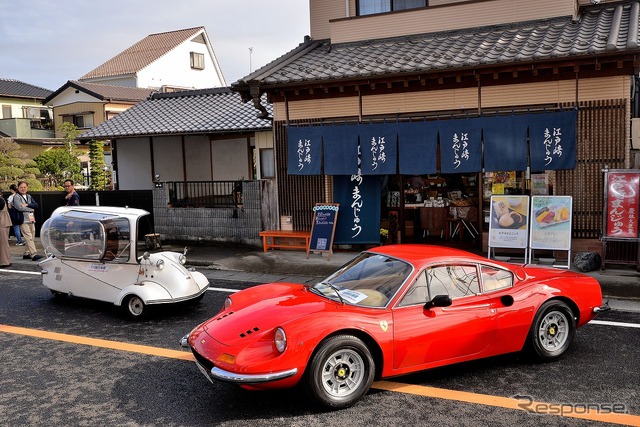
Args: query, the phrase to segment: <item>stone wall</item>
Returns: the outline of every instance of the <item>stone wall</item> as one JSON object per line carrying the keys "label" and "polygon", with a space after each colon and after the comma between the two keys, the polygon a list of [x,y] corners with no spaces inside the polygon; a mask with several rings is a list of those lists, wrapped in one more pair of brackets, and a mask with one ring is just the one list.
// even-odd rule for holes
{"label": "stone wall", "polygon": [[256,181],[243,181],[243,206],[239,208],[223,208],[173,207],[169,206],[169,199],[168,188],[164,186],[153,189],[154,230],[161,235],[161,241],[202,242],[215,242],[238,243],[252,246],[263,247],[258,233],[265,229],[277,228],[277,224],[272,224],[276,208],[273,204],[273,182],[269,180],[260,180]]}

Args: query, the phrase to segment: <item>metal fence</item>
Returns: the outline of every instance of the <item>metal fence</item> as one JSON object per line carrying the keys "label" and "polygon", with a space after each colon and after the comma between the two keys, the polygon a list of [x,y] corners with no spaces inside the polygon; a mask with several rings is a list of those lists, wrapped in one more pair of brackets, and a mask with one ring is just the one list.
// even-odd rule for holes
{"label": "metal fence", "polygon": [[168,187],[169,197],[169,204],[173,207],[205,207],[209,208],[224,207],[233,207],[237,208],[243,206],[243,198],[242,181],[171,181],[164,184]]}

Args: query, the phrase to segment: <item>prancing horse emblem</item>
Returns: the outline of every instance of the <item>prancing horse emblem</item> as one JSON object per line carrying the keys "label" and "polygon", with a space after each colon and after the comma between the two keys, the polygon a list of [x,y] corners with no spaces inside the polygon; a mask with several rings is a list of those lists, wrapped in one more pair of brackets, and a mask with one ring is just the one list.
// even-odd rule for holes
{"label": "prancing horse emblem", "polygon": [[379,322],[380,324],[381,329],[385,332],[388,330],[388,325],[387,321],[383,320]]}

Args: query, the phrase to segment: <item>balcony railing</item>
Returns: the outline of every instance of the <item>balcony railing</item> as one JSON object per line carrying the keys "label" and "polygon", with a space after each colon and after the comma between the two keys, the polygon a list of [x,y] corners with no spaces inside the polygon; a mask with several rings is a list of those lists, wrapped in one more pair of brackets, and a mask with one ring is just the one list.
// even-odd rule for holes
{"label": "balcony railing", "polygon": [[238,208],[243,206],[242,181],[172,181],[165,183],[169,191],[169,202],[170,206],[183,208],[192,207],[220,208]]}

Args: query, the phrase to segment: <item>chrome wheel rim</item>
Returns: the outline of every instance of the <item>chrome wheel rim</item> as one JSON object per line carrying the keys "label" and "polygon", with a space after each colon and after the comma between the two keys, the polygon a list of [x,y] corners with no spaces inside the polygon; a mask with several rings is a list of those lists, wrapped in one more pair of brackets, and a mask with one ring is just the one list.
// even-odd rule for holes
{"label": "chrome wheel rim", "polygon": [[538,331],[538,338],[541,345],[546,351],[554,351],[559,349],[567,342],[569,330],[569,321],[567,317],[564,313],[557,311],[551,311],[544,316],[540,324]]}
{"label": "chrome wheel rim", "polygon": [[322,370],[322,384],[325,391],[333,397],[344,397],[356,392],[361,385],[365,375],[365,369],[364,360],[358,352],[348,349],[341,349],[331,354],[324,363]]}
{"label": "chrome wheel rim", "polygon": [[135,296],[129,299],[128,303],[128,307],[131,314],[135,316],[138,316],[142,314],[144,309],[144,303],[139,297]]}

